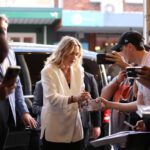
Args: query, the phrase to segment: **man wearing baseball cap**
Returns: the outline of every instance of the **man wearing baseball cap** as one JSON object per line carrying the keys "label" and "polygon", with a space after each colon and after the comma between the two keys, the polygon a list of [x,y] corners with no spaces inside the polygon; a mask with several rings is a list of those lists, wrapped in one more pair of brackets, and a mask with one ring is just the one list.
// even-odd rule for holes
{"label": "man wearing baseball cap", "polygon": [[[120,51],[122,50],[122,46],[127,44],[130,42],[131,42],[141,49],[143,49],[143,45],[141,44],[140,46],[139,44],[142,40],[143,39],[141,35],[140,36],[135,32],[134,34],[135,38],[132,38],[134,37],[129,35],[133,34],[131,32],[129,33],[127,32],[122,34],[117,45],[116,45],[112,48],[113,52],[108,54],[107,53],[108,58],[121,68],[121,70],[115,78],[106,86],[102,89],[101,96],[106,99],[108,99],[112,98],[113,103],[114,102],[123,103],[131,102],[134,100],[132,87],[133,83],[133,80],[129,80],[126,76],[125,68],[130,65],[128,63],[128,61],[124,59],[124,54]],[[127,127],[124,123],[125,120],[129,120],[129,113],[128,115],[124,112],[113,109],[111,111],[111,134],[119,132],[129,130],[128,125]],[[130,115],[131,118],[132,116],[132,123],[135,124],[138,118],[137,115],[135,120],[135,115],[133,116]],[[125,149],[117,145],[114,145],[114,150],[121,150]],[[139,43],[137,42],[138,40],[139,42]],[[116,127],[117,125],[117,129]]]}
{"label": "man wearing baseball cap", "polygon": [[[121,64],[122,67],[121,68],[123,69],[130,64],[134,64],[140,66],[146,67],[150,67],[150,52],[146,51],[145,48],[144,43],[144,39],[142,35],[139,32],[135,31],[128,31],[130,32],[126,32],[121,35],[118,41],[118,44],[113,47],[112,50],[116,51],[111,54],[107,54],[107,60],[114,61],[116,65],[117,64]],[[118,109],[122,111],[131,112],[133,112],[137,110],[137,105],[141,104],[144,105],[150,105],[150,81],[148,82],[149,81],[142,76],[145,76],[141,73],[143,72],[142,69],[140,73],[139,71],[139,77],[141,78],[136,80],[136,84],[138,88],[137,95],[136,95],[137,100],[134,102],[128,103],[124,103],[110,102],[103,98],[102,97],[103,107]],[[125,60],[123,62],[123,58],[120,56],[123,56]]]}
{"label": "man wearing baseball cap", "polygon": [[[150,62],[149,57],[150,54],[147,49],[148,49],[149,46],[144,44],[144,38],[139,32],[135,31],[127,31],[129,32],[124,32],[120,37],[118,41],[118,44],[113,47],[112,48],[113,51],[112,54],[107,54],[107,60],[114,61],[115,64],[120,65],[121,69],[125,69],[130,64],[132,64],[140,66],[148,66],[146,67],[142,67],[144,68],[144,72],[142,68],[140,75],[139,73],[140,80],[138,81],[140,82],[145,86],[149,88],[150,88],[150,81],[149,83],[147,78],[147,80],[143,78],[146,76],[146,72],[149,72],[148,68],[150,67]],[[124,58],[124,61],[123,59],[121,56],[125,57]],[[118,53],[119,52],[121,53]]]}

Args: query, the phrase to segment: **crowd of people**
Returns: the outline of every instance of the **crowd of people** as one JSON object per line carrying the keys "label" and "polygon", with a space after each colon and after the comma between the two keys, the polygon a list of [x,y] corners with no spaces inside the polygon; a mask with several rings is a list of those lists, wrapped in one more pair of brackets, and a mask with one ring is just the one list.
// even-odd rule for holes
{"label": "crowd of people", "polygon": [[[121,131],[130,130],[124,123],[124,121],[131,121],[134,126],[131,130],[144,131],[150,131],[150,119],[140,118],[136,116],[136,119],[132,119],[133,115],[128,112],[136,112],[138,105],[150,105],[149,96],[150,98],[150,53],[146,49],[143,36],[138,31],[131,31],[123,33],[119,39],[118,44],[112,47],[112,53],[106,54],[106,60],[114,62],[114,66],[119,66],[120,70],[117,76],[113,78],[111,82],[102,89],[101,94],[99,91],[94,76],[84,71],[82,64],[82,60],[83,52],[82,47],[78,39],[70,36],[64,36],[60,41],[56,50],[48,57],[42,70],[41,71],[41,80],[37,82],[34,90],[33,113],[37,115],[36,120],[31,116],[24,99],[22,88],[19,77],[16,78],[4,83],[3,81],[6,71],[9,66],[16,66],[16,61],[15,56],[12,50],[9,48],[7,40],[7,30],[9,23],[8,18],[4,15],[0,15],[0,136],[0,149],[4,150],[8,133],[17,130],[17,120],[16,116],[20,118],[24,124],[29,126],[31,128],[35,128],[40,127],[41,131],[40,136],[42,143],[42,149],[46,150],[55,148],[55,150],[63,149],[68,150],[89,150],[93,148],[88,146],[90,139],[98,139],[101,133],[101,111],[107,108],[111,108],[111,134]],[[98,100],[101,99],[101,110],[100,107],[97,111],[89,112],[88,111],[82,112],[80,111],[80,107],[83,102],[88,102],[91,100]],[[142,66],[137,75],[138,78],[131,79],[127,78],[126,69],[129,66]],[[114,145],[114,150],[120,150],[125,148]]]}
{"label": "crowd of people", "polygon": [[[135,125],[134,129],[137,129],[136,125],[134,124],[140,119],[137,115],[136,117],[132,118],[133,117],[133,113],[131,114],[127,113],[130,112],[135,112],[137,110],[137,106],[138,104],[142,104],[149,105],[148,99],[149,95],[149,89],[142,83],[145,83],[143,76],[145,76],[146,71],[143,71],[145,67],[148,69],[149,63],[149,52],[146,51],[144,47],[144,39],[141,34],[135,31],[131,31],[133,32],[126,32],[122,34],[119,40],[117,45],[111,48],[116,52],[111,53],[113,54],[108,54],[108,60],[114,61],[117,66],[118,64],[121,69],[119,73],[107,86],[103,88],[101,95],[103,104],[106,105],[103,107],[113,108],[111,117],[112,117],[111,123],[112,125],[112,133],[114,133],[125,130],[128,130],[126,125],[124,123],[125,120],[129,121],[131,120],[133,124],[134,125]],[[126,69],[129,66],[142,66],[142,68],[138,74],[139,79],[131,79],[127,78]],[[110,100],[113,96],[113,102],[111,102],[104,99],[106,99]],[[120,148],[116,147],[114,148],[117,149],[122,149]],[[117,125],[120,128],[116,128]],[[134,113],[134,116],[137,114],[135,113]]]}

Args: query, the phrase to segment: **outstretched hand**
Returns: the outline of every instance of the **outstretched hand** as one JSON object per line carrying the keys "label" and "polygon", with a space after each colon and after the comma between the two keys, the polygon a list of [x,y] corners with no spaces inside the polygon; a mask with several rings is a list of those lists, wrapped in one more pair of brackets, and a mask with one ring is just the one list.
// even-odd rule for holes
{"label": "outstretched hand", "polygon": [[109,108],[108,104],[109,106],[109,101],[102,97],[100,97],[101,101],[101,109],[104,110],[108,108]]}

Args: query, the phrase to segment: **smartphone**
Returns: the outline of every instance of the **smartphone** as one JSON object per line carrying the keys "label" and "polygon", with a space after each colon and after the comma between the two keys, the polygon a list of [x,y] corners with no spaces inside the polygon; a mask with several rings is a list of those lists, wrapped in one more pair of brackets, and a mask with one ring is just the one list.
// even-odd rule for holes
{"label": "smartphone", "polygon": [[4,77],[3,81],[1,82],[5,83],[3,82],[7,82],[13,79],[16,79],[19,74],[21,70],[21,67],[19,66],[12,66],[14,67],[10,66],[10,68],[9,66]]}
{"label": "smartphone", "polygon": [[106,60],[106,56],[107,58],[106,53],[100,53],[102,54],[97,54],[97,64],[113,64],[115,62],[113,61]]}
{"label": "smartphone", "polygon": [[128,78],[138,79],[139,78],[138,75],[138,71],[140,71],[142,67],[140,66],[133,66],[131,67],[126,67],[126,73]]}

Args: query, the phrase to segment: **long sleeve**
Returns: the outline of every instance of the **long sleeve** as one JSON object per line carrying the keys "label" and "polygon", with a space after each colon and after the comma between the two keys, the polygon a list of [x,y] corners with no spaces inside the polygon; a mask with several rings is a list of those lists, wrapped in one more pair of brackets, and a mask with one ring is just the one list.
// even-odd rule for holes
{"label": "long sleeve", "polygon": [[29,111],[25,102],[23,95],[22,86],[20,82],[20,79],[18,78],[16,83],[17,85],[15,91],[15,97],[16,109],[20,116],[22,116],[25,112],[29,112]]}
{"label": "long sleeve", "polygon": [[34,94],[33,93],[34,97],[32,107],[33,113],[37,115],[40,115],[41,114],[41,110],[43,105],[43,90],[41,81],[40,81],[36,83],[35,87]]}
{"label": "long sleeve", "polygon": [[[20,80],[19,76],[16,81],[16,85],[15,92],[11,94],[10,93],[9,100],[11,107],[14,117],[15,120],[15,112],[16,114],[15,110],[16,108],[16,110],[19,114],[21,116],[24,114],[22,113],[28,112],[29,112],[29,111],[25,102],[25,100],[23,94],[22,86]],[[10,61],[12,66],[15,66],[16,64],[16,59],[13,51],[11,50],[10,49],[8,57]]]}

